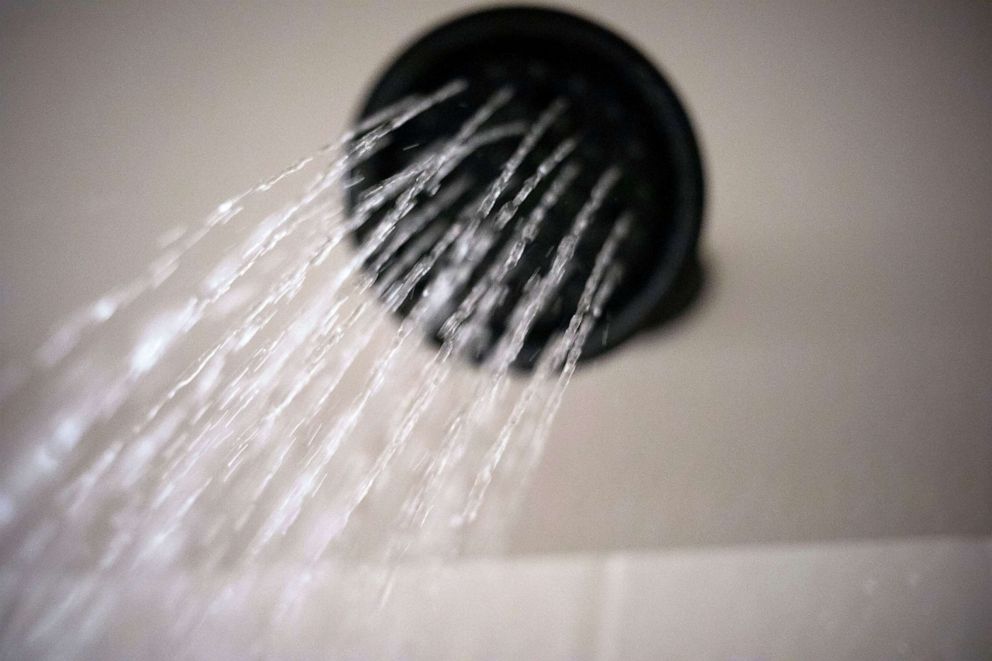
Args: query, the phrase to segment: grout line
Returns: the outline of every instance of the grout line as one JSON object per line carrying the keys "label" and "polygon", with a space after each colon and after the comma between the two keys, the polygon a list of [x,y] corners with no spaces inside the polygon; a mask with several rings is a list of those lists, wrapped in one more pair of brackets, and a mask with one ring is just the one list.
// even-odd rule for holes
{"label": "grout line", "polygon": [[594,642],[594,660],[599,661],[608,661],[620,658],[617,649],[622,613],[625,560],[620,554],[611,554],[603,560],[599,593],[599,612],[598,625]]}

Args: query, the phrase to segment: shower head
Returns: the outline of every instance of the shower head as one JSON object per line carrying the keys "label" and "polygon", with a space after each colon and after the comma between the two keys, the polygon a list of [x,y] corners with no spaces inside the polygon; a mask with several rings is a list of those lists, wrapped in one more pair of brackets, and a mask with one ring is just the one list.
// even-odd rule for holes
{"label": "shower head", "polygon": [[[616,285],[583,342],[581,358],[591,358],[614,348],[648,325],[682,293],[684,274],[694,263],[703,207],[703,177],[700,158],[689,120],[670,84],[642,54],[614,33],[583,18],[556,10],[511,6],[461,16],[424,34],[397,56],[374,83],[358,114],[359,123],[397,104],[423,97],[456,81],[458,92],[425,112],[412,114],[352,165],[347,201],[352,214],[361,212],[372,194],[397,183],[422,186],[398,202],[367,213],[354,234],[359,245],[366,244],[387,217],[411,224],[418,213],[396,214],[397,203],[434,209],[388,251],[375,245],[364,264],[376,274],[406,272],[469,215],[486,216],[444,247],[446,264],[465,258],[465,251],[485,238],[485,245],[458,277],[431,284],[426,279],[401,293],[402,301],[392,301],[399,314],[409,315],[426,291],[452,298],[446,309],[422,316],[430,336],[442,340],[452,315],[513,250],[514,243],[534,215],[541,216],[512,267],[499,281],[467,353],[478,359],[486,357],[514,321],[514,312],[538,280],[552,269],[561,244],[587,209],[587,223],[576,237],[559,282],[527,328],[514,365],[531,368],[551,339],[567,329],[603,246],[619,221],[625,225],[612,259]],[[458,254],[459,239],[474,237]],[[389,228],[399,235],[402,224]]]}

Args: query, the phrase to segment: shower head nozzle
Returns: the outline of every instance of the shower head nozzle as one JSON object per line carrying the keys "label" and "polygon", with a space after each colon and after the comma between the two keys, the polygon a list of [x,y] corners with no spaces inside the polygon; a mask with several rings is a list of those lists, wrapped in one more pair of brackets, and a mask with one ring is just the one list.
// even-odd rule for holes
{"label": "shower head nozzle", "polygon": [[[396,57],[375,82],[359,112],[359,122],[399,103],[413,104],[456,81],[457,92],[423,112],[411,112],[391,127],[390,134],[352,164],[348,203],[352,213],[367,213],[354,232],[358,245],[371,245],[366,263],[383,285],[380,290],[402,315],[418,311],[431,336],[449,340],[453,320],[463,322],[484,306],[486,317],[475,322],[469,353],[484,359],[520,319],[520,309],[538,283],[557,278],[524,330],[515,365],[531,367],[552,338],[567,330],[609,236],[618,234],[611,258],[616,285],[583,340],[582,358],[591,358],[617,346],[649,324],[659,310],[678,297],[683,274],[694,262],[703,209],[703,172],[690,121],[669,83],[641,53],[614,33],[581,17],[555,10],[511,6],[461,16],[426,33]],[[405,289],[396,285],[434,249],[440,254],[429,266],[444,277],[424,278]],[[368,201],[395,189],[393,202],[367,212]],[[415,302],[433,297],[435,303],[425,306]]]}

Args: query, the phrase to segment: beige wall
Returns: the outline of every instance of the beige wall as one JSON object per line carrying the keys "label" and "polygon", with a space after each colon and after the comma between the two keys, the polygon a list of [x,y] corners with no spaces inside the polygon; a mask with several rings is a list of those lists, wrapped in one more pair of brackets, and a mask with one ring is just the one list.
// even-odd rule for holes
{"label": "beige wall", "polygon": [[[710,284],[692,315],[581,371],[568,397],[513,540],[515,552],[539,552],[947,534],[986,534],[992,531],[992,169],[992,59],[992,8],[985,3],[851,4],[587,2],[581,8],[620,30],[664,66],[691,111],[706,155],[709,201],[703,248]],[[199,218],[222,199],[275,171],[341,130],[373,71],[409,36],[459,7],[460,3],[152,3],[7,6],[0,19],[0,360],[24,356],[57,319],[140,270],[155,253],[155,237],[177,223]]]}

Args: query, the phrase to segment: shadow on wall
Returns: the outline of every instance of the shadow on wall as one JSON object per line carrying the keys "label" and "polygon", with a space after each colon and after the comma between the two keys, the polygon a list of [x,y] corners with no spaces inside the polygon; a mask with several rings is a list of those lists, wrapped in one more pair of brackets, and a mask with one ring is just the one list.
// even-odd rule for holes
{"label": "shadow on wall", "polygon": [[649,335],[669,332],[698,308],[699,302],[706,297],[707,291],[711,284],[711,259],[695,253],[684,264],[673,285],[671,294],[662,305],[658,306],[648,319],[642,332]]}

